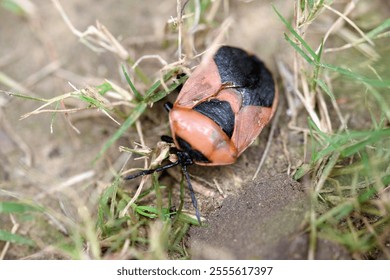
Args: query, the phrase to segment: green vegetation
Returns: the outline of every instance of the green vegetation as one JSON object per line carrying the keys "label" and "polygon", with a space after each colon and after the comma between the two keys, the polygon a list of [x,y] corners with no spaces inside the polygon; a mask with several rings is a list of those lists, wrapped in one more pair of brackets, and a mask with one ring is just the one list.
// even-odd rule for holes
{"label": "green vegetation", "polygon": [[[294,177],[307,185],[311,194],[311,210],[308,214],[308,223],[307,230],[311,235],[309,258],[315,258],[317,237],[328,239],[345,246],[352,254],[353,258],[389,258],[388,244],[390,240],[390,204],[388,191],[389,187],[390,161],[390,97],[389,93],[390,83],[390,73],[381,71],[382,66],[374,59],[356,53],[357,48],[364,46],[379,53],[382,42],[388,35],[390,24],[389,18],[365,33],[355,24],[347,18],[347,7],[344,14],[337,12],[324,1],[297,1],[297,20],[292,24],[274,8],[277,15],[289,31],[284,37],[297,53],[295,61],[298,65],[296,84],[292,85],[308,113],[309,143],[311,159],[296,170]],[[335,53],[324,57],[324,52],[331,50],[326,48],[325,35],[316,48],[307,38],[314,22],[319,21],[320,16],[329,11],[334,12],[349,24],[362,37],[346,44],[341,54]],[[362,118],[371,119],[365,126],[349,128],[345,119],[349,109],[343,110],[337,103],[343,98],[347,100],[356,99],[363,101],[355,109]],[[351,53],[359,64],[347,60],[345,53]],[[339,115],[339,120],[328,116],[335,112]],[[327,58],[337,62],[337,64],[325,62]],[[382,55],[389,56],[389,50],[385,49]],[[339,129],[332,128],[337,123],[341,124]],[[302,128],[303,133],[307,133],[306,128]],[[328,42],[333,38],[327,37]]]}

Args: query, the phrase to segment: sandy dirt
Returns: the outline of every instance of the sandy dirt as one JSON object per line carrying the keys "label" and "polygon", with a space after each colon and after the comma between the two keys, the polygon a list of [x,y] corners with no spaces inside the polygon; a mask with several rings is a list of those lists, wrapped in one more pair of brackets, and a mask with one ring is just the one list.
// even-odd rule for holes
{"label": "sandy dirt", "polygon": [[[192,228],[190,232],[190,240],[192,252],[194,259],[307,259],[308,245],[308,237],[303,231],[306,212],[310,206],[307,194],[301,185],[284,174],[254,181],[244,186],[240,192],[225,199],[222,206],[207,217],[208,226],[201,228]],[[316,259],[350,259],[349,254],[337,246],[327,241],[321,240],[318,245]]]}

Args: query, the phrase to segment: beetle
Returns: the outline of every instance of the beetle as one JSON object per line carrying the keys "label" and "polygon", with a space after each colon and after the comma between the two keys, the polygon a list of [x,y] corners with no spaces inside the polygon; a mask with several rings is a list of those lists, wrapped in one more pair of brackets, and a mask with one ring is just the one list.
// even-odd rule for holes
{"label": "beetle", "polygon": [[166,136],[160,137],[163,141],[171,143],[176,147],[171,150],[177,155],[177,161],[168,164],[155,169],[145,170],[126,177],[127,180],[165,170],[177,165],[181,165],[182,171],[186,179],[199,224],[200,224],[200,216],[196,200],[187,170],[187,166],[194,164],[205,166],[228,165],[234,163],[241,154],[245,151],[261,132],[271,119],[277,107],[278,101],[278,92],[271,73],[259,58],[239,48],[228,46],[221,46],[216,52],[213,57],[198,66],[190,77],[184,84],[174,104],[168,103],[164,105],[169,113],[169,120],[172,137]]}

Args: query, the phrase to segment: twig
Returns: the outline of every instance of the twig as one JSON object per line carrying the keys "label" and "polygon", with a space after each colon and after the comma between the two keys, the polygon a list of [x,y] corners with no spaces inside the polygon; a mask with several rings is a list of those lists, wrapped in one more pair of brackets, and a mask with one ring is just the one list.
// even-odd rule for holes
{"label": "twig", "polygon": [[143,60],[150,59],[157,59],[162,65],[166,66],[169,64],[159,55],[145,55],[141,57],[132,65],[132,69],[134,70]]}
{"label": "twig", "polygon": [[284,105],[284,99],[280,97],[280,101],[274,117],[272,123],[270,132],[268,138],[266,147],[263,153],[262,157],[255,173],[253,177],[252,176],[252,180],[255,180],[263,165],[270,149],[272,143],[275,130],[277,126],[282,109],[282,108]]}
{"label": "twig", "polygon": [[[0,255],[0,260],[3,260],[10,246],[10,243],[11,242],[7,241],[4,246],[2,251]],[[12,216],[13,215],[9,215],[11,216],[12,223],[13,221],[13,226],[10,233],[15,234],[17,230],[18,230],[20,225],[17,223],[16,222]]]}
{"label": "twig", "polygon": [[177,17],[178,35],[178,60],[181,60],[182,58],[182,0],[177,0]]}

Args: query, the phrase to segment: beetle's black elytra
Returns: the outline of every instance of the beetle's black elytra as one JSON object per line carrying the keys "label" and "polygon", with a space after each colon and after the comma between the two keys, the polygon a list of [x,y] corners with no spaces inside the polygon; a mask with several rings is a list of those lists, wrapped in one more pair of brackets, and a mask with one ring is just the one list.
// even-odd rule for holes
{"label": "beetle's black elytra", "polygon": [[266,67],[263,62],[253,55],[249,55],[246,51],[237,48],[226,46],[222,46],[216,53],[214,56],[214,60],[218,68],[222,83],[231,83],[237,87],[236,90],[240,92],[243,98],[242,105],[245,106],[251,105],[255,106],[272,107],[274,99],[274,91],[275,93],[274,83],[272,75]]}
{"label": "beetle's black elytra", "polygon": [[211,99],[211,100],[203,102],[195,106],[193,109],[197,111],[206,116],[216,123],[226,134],[230,139],[232,136],[234,131],[235,119],[235,115],[229,102],[225,101],[221,101],[217,99]]}

